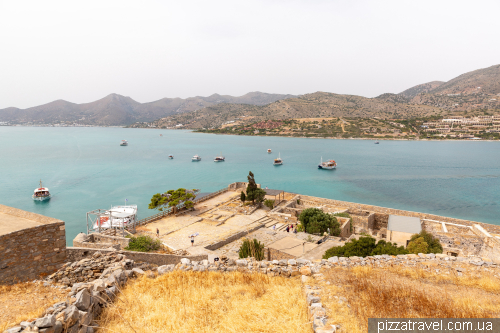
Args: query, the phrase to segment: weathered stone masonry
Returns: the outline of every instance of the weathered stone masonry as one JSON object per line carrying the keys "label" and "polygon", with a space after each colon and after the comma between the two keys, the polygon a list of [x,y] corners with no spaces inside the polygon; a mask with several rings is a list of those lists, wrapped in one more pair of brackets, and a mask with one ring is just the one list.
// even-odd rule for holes
{"label": "weathered stone masonry", "polygon": [[42,276],[50,274],[61,267],[66,261],[66,245],[65,226],[64,222],[60,221],[55,223],[45,224],[35,227],[20,230],[5,234],[0,236],[0,279],[0,284],[8,284],[23,281],[32,280]]}

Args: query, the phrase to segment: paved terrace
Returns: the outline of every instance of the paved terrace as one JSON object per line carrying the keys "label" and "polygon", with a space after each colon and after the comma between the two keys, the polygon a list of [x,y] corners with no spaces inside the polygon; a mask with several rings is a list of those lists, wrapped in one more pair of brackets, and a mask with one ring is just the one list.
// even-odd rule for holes
{"label": "paved terrace", "polygon": [[38,226],[52,223],[61,221],[50,217],[44,216],[26,211],[7,206],[0,205],[0,235],[4,235],[13,232]]}

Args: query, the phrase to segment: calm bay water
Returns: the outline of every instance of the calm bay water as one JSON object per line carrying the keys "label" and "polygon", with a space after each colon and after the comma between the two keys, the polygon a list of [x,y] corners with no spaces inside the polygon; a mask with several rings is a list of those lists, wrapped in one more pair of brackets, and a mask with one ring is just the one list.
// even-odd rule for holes
{"label": "calm bay water", "polygon": [[[222,136],[169,130],[100,128],[0,127],[0,203],[66,221],[69,244],[77,233],[86,230],[86,211],[127,203],[139,205],[139,219],[154,214],[147,206],[153,194],[180,187],[198,188],[203,192],[216,191],[235,181],[245,181],[250,169],[255,175],[256,181],[266,187],[315,196],[429,213],[496,224],[500,224],[500,142],[465,142],[383,141],[374,146],[373,141],[262,137]],[[53,198],[47,203],[35,203],[30,197],[41,179],[51,191]],[[320,157],[337,160],[338,170],[317,170]],[[272,161],[279,153],[285,164],[274,168]],[[226,162],[214,163],[212,159],[221,152],[226,158]],[[202,162],[190,162],[195,153],[202,157]],[[129,147],[118,146],[122,139],[129,140]],[[265,153],[268,148],[273,150],[272,154]],[[173,160],[168,159],[169,154],[175,155]]]}

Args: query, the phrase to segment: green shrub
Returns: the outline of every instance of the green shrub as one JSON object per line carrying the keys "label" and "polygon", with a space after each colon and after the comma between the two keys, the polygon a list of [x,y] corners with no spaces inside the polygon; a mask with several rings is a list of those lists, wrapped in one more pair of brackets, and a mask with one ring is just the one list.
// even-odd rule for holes
{"label": "green shrub", "polygon": [[155,239],[150,236],[146,235],[142,236],[134,237],[130,237],[130,241],[128,247],[125,248],[126,250],[142,252],[148,252],[160,249],[161,245],[161,241],[159,239]]}
{"label": "green shrub", "polygon": [[414,240],[408,244],[407,250],[411,253],[417,254],[420,253],[428,253],[428,249],[429,247],[427,243],[425,241],[423,237],[419,237]]}
{"label": "green shrub", "polygon": [[244,202],[246,201],[246,196],[244,192],[242,191],[241,190],[240,199],[243,203]]}
{"label": "green shrub", "polygon": [[325,213],[321,210],[316,208],[307,208],[302,211],[299,217],[299,220],[304,227],[305,231],[312,234],[322,234],[330,229],[330,235],[336,236],[340,235],[340,226],[337,220],[333,215]]}
{"label": "green shrub", "polygon": [[264,201],[264,205],[271,209],[275,208],[274,207],[274,205],[275,201],[273,200],[267,199]]}
{"label": "green shrub", "polygon": [[344,246],[333,247],[326,251],[322,259],[327,259],[334,256],[345,257],[357,256],[362,257],[386,254],[390,255],[407,254],[409,253],[403,246],[399,246],[381,239],[378,243],[373,237],[367,236],[359,237],[359,240],[353,239],[345,244]]}
{"label": "green shrub", "polygon": [[303,232],[305,231],[304,227],[305,226],[301,224],[297,224],[296,228],[297,232]]}
{"label": "green shrub", "polygon": [[[443,253],[443,247],[437,238],[431,234],[424,230],[423,230],[418,234],[414,234],[416,235],[411,236],[410,241],[408,244],[408,249],[411,253]],[[414,251],[426,249],[425,248],[420,239],[416,244],[411,244],[415,242],[420,238],[423,238],[423,242],[427,243],[427,249],[425,252],[419,251],[421,252],[412,252]],[[413,250],[411,252],[410,248]]]}
{"label": "green shrub", "polygon": [[[407,247],[413,249],[417,248],[417,246],[412,244],[413,241],[414,243],[417,239],[422,238],[425,243],[427,243],[428,247],[426,252],[418,252],[419,253],[442,253],[443,249],[441,244],[439,240],[431,234],[427,232],[423,230],[418,234],[413,234]],[[420,244],[418,247],[422,247],[422,244],[418,243]],[[412,253],[416,253],[416,252],[412,252]]]}
{"label": "green shrub", "polygon": [[245,238],[239,250],[239,258],[242,258],[253,257],[257,260],[260,261],[264,259],[264,244],[260,243],[257,239],[250,240],[246,238]]}

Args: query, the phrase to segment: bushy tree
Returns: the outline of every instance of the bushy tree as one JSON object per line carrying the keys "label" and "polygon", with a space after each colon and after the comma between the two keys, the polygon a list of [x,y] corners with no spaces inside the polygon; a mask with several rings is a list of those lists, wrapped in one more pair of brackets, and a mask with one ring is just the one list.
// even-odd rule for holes
{"label": "bushy tree", "polygon": [[299,221],[300,221],[304,228],[305,232],[313,234],[317,233],[321,233],[327,232],[330,228],[330,235],[336,236],[340,235],[340,226],[337,220],[333,215],[325,213],[321,210],[317,208],[307,208],[302,211],[299,217]]}
{"label": "bushy tree", "polygon": [[409,243],[407,249],[410,253],[418,254],[419,253],[428,253],[428,249],[429,247],[427,243],[425,241],[423,237],[418,237]]}
{"label": "bushy tree", "polygon": [[413,234],[408,245],[408,249],[410,247],[411,243],[415,241],[419,238],[423,238],[424,242],[427,243],[428,247],[426,252],[417,252],[420,253],[442,253],[443,249],[441,244],[438,238],[434,237],[433,235],[429,233],[424,230],[423,230],[418,234]]}
{"label": "bushy tree", "polygon": [[244,192],[242,191],[241,190],[240,199],[243,203],[244,202],[246,201],[246,196]]}
{"label": "bushy tree", "polygon": [[166,207],[172,207],[184,203],[185,207],[189,209],[195,206],[192,200],[200,190],[195,189],[191,190],[187,190],[183,188],[180,188],[176,190],[170,190],[162,194],[158,193],[154,194],[149,205],[148,204],[148,209],[156,209],[162,211]]}
{"label": "bushy tree", "polygon": [[273,209],[275,201],[273,200],[268,200],[270,199],[264,201],[264,205],[271,209]]}
{"label": "bushy tree", "polygon": [[250,240],[246,238],[245,238],[242,243],[239,250],[239,258],[242,258],[253,257],[257,260],[260,261],[264,259],[264,244],[259,242],[257,239]]}
{"label": "bushy tree", "polygon": [[248,176],[247,179],[248,179],[248,183],[246,191],[246,200],[248,201],[252,201],[253,205],[257,202],[259,204],[263,202],[266,194],[265,191],[259,188],[258,187],[255,181],[254,174],[250,171]]}
{"label": "bushy tree", "polygon": [[362,257],[386,254],[390,255],[407,254],[408,252],[403,246],[399,246],[381,239],[378,243],[372,236],[364,236],[357,239],[353,239],[350,241],[346,242],[344,246],[333,247],[326,251],[322,259],[327,259],[334,256],[345,257],[357,256]]}

